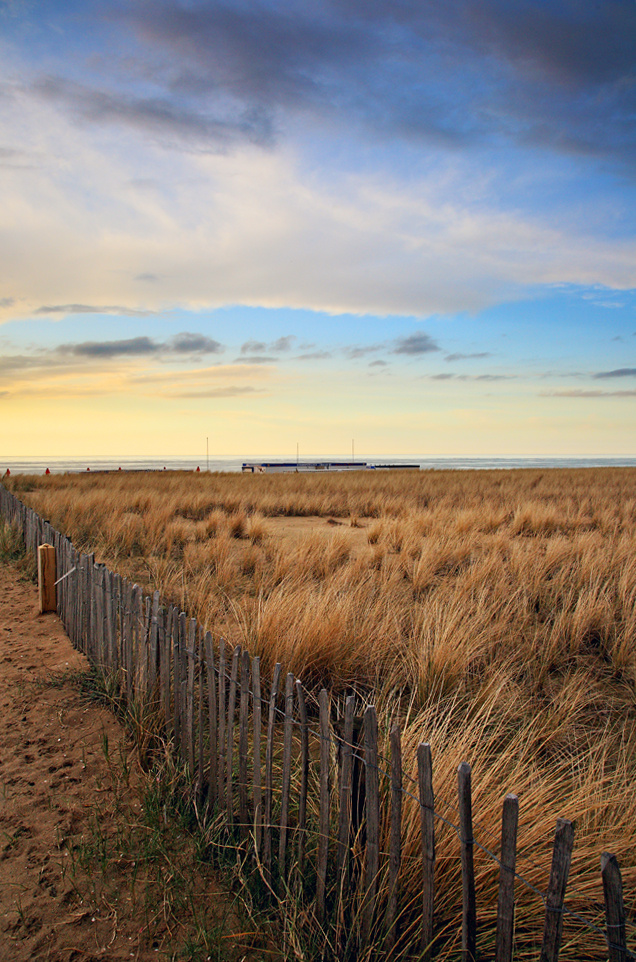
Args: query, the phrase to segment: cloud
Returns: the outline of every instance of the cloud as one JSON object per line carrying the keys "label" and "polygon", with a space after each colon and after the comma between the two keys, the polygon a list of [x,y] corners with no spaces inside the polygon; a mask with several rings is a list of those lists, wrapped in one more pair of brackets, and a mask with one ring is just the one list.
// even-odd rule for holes
{"label": "cloud", "polygon": [[452,379],[457,376],[453,373],[441,373],[433,375],[429,375],[430,380],[438,380],[440,381]]}
{"label": "cloud", "polygon": [[480,352],[478,353],[469,353],[465,354],[461,353],[455,353],[447,355],[444,360],[448,362],[452,362],[460,360],[488,358],[494,356],[489,352]]}
{"label": "cloud", "polygon": [[128,126],[140,134],[156,138],[163,146],[196,149],[224,150],[242,140],[261,145],[270,145],[273,140],[273,130],[270,120],[263,112],[255,110],[242,110],[238,116],[224,117],[190,109],[165,97],[143,97],[113,89],[109,90],[95,89],[60,76],[44,76],[34,81],[28,90],[31,94],[45,101],[57,104],[68,111],[75,120],[98,125],[115,124]]}
{"label": "cloud", "polygon": [[277,363],[279,359],[273,356],[263,355],[242,355],[235,359],[235,363],[256,364],[270,364]]}
{"label": "cloud", "polygon": [[365,357],[370,354],[386,348],[386,344],[373,344],[364,346],[358,345],[352,346],[345,348],[344,352],[346,357],[353,360]]}
{"label": "cloud", "polygon": [[118,305],[97,305],[75,304],[61,304],[59,305],[41,306],[35,309],[32,313],[36,315],[40,315],[59,314],[63,315],[84,314],[110,314],[130,316],[146,316],[158,313],[152,310],[141,310],[129,307]]}
{"label": "cloud", "polygon": [[153,283],[158,281],[159,279],[158,275],[149,272],[145,272],[139,274],[134,277],[136,281]]}
{"label": "cloud", "polygon": [[636,368],[621,368],[603,372],[599,372],[592,375],[596,379],[615,378],[624,377],[631,377],[636,376]]}
{"label": "cloud", "polygon": [[577,398],[625,397],[636,397],[636,389],[631,390],[611,391],[576,389],[569,389],[567,390],[558,390],[546,392],[542,392],[539,396],[546,397]]}
{"label": "cloud", "polygon": [[332,352],[325,350],[316,351],[305,353],[295,356],[294,360],[301,361],[326,360],[332,357]]}
{"label": "cloud", "polygon": [[186,399],[227,398],[238,397],[258,393],[263,393],[265,389],[248,386],[237,386],[231,385],[227,387],[210,388],[190,391],[177,389],[164,392],[162,396],[171,398]]}
{"label": "cloud", "polygon": [[292,349],[293,344],[296,339],[295,335],[289,335],[285,336],[282,336],[271,343],[269,349],[275,352],[286,352]]}
{"label": "cloud", "polygon": [[219,342],[203,335],[189,332],[181,332],[166,342],[158,342],[147,336],[111,341],[87,341],[74,344],[70,343],[59,345],[55,350],[57,354],[93,358],[105,358],[131,356],[139,357],[151,355],[199,355],[222,352],[224,348]]}
{"label": "cloud", "polygon": [[0,306],[5,308],[12,307],[15,303],[15,299],[12,297],[4,297],[0,299]]}
{"label": "cloud", "polygon": [[395,346],[392,352],[393,354],[413,356],[419,356],[428,353],[439,351],[440,349],[438,345],[429,335],[422,332],[399,338],[395,340]]}
{"label": "cloud", "polygon": [[388,366],[387,362],[383,360],[379,359],[372,361],[369,363],[369,367],[384,367]]}
{"label": "cloud", "polygon": [[[316,112],[339,118],[342,124],[360,121],[379,136],[426,139],[450,145],[507,140],[541,145],[549,149],[633,160],[636,148],[630,117],[634,67],[633,38],[636,32],[634,3],[606,0],[601,4],[574,4],[561,0],[547,5],[525,0],[512,4],[499,0],[424,0],[396,3],[392,0],[336,0],[332,2],[232,5],[216,0],[196,5],[169,0],[152,3],[136,1],[113,9],[111,16],[131,27],[153,67],[152,80],[165,90],[164,97],[116,106],[74,91],[75,109],[93,116],[122,112],[153,129],[157,124],[175,126],[173,97],[195,102],[211,98],[230,105],[237,112],[261,111],[267,119],[280,114]],[[194,109],[186,122],[196,130],[206,122]]]}
{"label": "cloud", "polygon": [[243,343],[240,350],[241,354],[260,354],[267,351],[267,346],[266,342],[254,340],[249,340]]}

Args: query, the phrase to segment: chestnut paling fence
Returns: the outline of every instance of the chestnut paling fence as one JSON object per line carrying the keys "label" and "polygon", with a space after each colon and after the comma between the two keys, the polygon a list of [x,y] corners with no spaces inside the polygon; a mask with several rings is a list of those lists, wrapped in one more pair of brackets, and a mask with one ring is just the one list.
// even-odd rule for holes
{"label": "chestnut paling fence", "polygon": [[[573,822],[557,819],[547,891],[541,892],[516,872],[518,801],[511,793],[503,802],[499,855],[476,841],[473,831],[470,764],[462,763],[457,772],[458,825],[436,810],[430,745],[422,742],[417,749],[417,779],[412,791],[406,788],[399,725],[390,726],[388,758],[379,753],[377,710],[370,704],[357,715],[358,700],[352,694],[335,706],[324,688],[318,695],[305,691],[301,682],[277,664],[270,679],[261,679],[260,660],[237,646],[231,651],[175,606],[163,603],[158,592],[144,596],[140,588],[74,548],[68,539],[0,484],[0,516],[20,529],[27,549],[35,554],[42,543],[55,546],[58,613],[72,642],[106,678],[129,707],[138,706],[155,716],[173,749],[199,808],[223,817],[229,840],[257,867],[271,900],[300,904],[323,929],[328,954],[343,958],[411,956],[427,960],[446,950],[467,962],[488,956],[500,962],[513,959],[515,889],[526,885],[542,900],[545,908],[542,936],[537,932],[540,962],[556,962],[561,948],[564,917],[573,916],[588,940],[590,958],[604,954],[612,962],[636,958],[627,946],[621,875],[616,858],[607,852],[600,857],[606,917],[603,929],[575,912],[564,902],[574,840]],[[441,926],[436,911],[436,829],[441,824],[454,830],[461,867],[461,918]],[[495,937],[485,952],[478,939],[474,849],[492,859],[499,871]],[[415,805],[419,811],[421,896],[415,901],[403,892],[403,809]]]}

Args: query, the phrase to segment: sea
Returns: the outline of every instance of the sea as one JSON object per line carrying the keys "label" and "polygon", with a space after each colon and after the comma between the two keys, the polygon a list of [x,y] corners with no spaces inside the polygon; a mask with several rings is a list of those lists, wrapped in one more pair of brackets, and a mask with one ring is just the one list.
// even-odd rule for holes
{"label": "sea", "polygon": [[[277,460],[295,461],[295,458],[277,459],[269,455],[246,456],[241,458],[229,457],[184,456],[180,457],[70,457],[60,458],[44,457],[7,457],[0,454],[0,476],[4,476],[7,470],[12,474],[45,474],[47,467],[51,474],[109,471],[160,471],[196,471],[225,472],[240,472],[244,462],[250,463]],[[636,467],[636,457],[621,456],[533,457],[475,457],[370,455],[355,458],[380,468],[384,465],[416,465],[423,470],[488,470],[615,467]],[[322,461],[346,461],[347,457],[318,454],[309,458],[301,458],[300,463]]]}

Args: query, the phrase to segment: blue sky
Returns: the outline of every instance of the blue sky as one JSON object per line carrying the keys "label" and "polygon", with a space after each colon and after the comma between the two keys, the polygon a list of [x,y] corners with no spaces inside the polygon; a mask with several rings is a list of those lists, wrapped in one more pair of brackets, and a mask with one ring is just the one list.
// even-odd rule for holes
{"label": "blue sky", "polygon": [[7,454],[188,454],[210,434],[217,454],[290,454],[299,439],[305,452],[348,453],[353,435],[361,454],[636,454],[636,2],[500,2],[496,0],[332,0],[328,2],[47,2],[0,0],[0,448]]}

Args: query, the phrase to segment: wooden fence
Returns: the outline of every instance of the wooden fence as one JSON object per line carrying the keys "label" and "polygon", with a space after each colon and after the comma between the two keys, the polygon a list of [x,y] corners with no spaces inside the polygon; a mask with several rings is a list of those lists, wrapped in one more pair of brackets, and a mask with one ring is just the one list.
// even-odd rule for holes
{"label": "wooden fence", "polygon": [[[238,647],[231,650],[176,607],[162,602],[158,592],[146,597],[140,588],[74,548],[72,543],[0,484],[0,514],[21,531],[29,552],[48,542],[56,548],[57,610],[72,642],[104,676],[129,707],[143,708],[168,738],[199,807],[224,818],[228,838],[255,864],[273,901],[294,897],[322,928],[332,955],[342,958],[434,958],[449,940],[436,923],[436,824],[440,819],[456,831],[461,865],[462,893],[461,945],[454,957],[470,962],[485,956],[478,943],[474,853],[476,845],[499,865],[496,942],[490,954],[498,962],[509,962],[513,957],[515,886],[529,884],[516,873],[518,806],[516,795],[508,795],[503,802],[500,855],[496,856],[474,839],[470,765],[464,762],[458,768],[458,826],[435,810],[430,744],[418,745],[416,794],[404,789],[400,727],[394,723],[389,732],[390,757],[383,760],[378,751],[378,721],[373,704],[356,716],[357,698],[350,694],[337,714],[326,689],[315,696],[277,664],[270,679],[261,679],[260,660]],[[561,947],[567,883],[574,840],[573,823],[557,820],[547,892],[537,892],[546,906],[539,962],[556,962]],[[606,922],[605,931],[577,916],[595,937],[605,938],[609,962],[636,958],[627,947],[621,876],[616,857],[605,852],[601,860]],[[421,899],[405,905],[400,888],[404,801],[419,805]]]}

